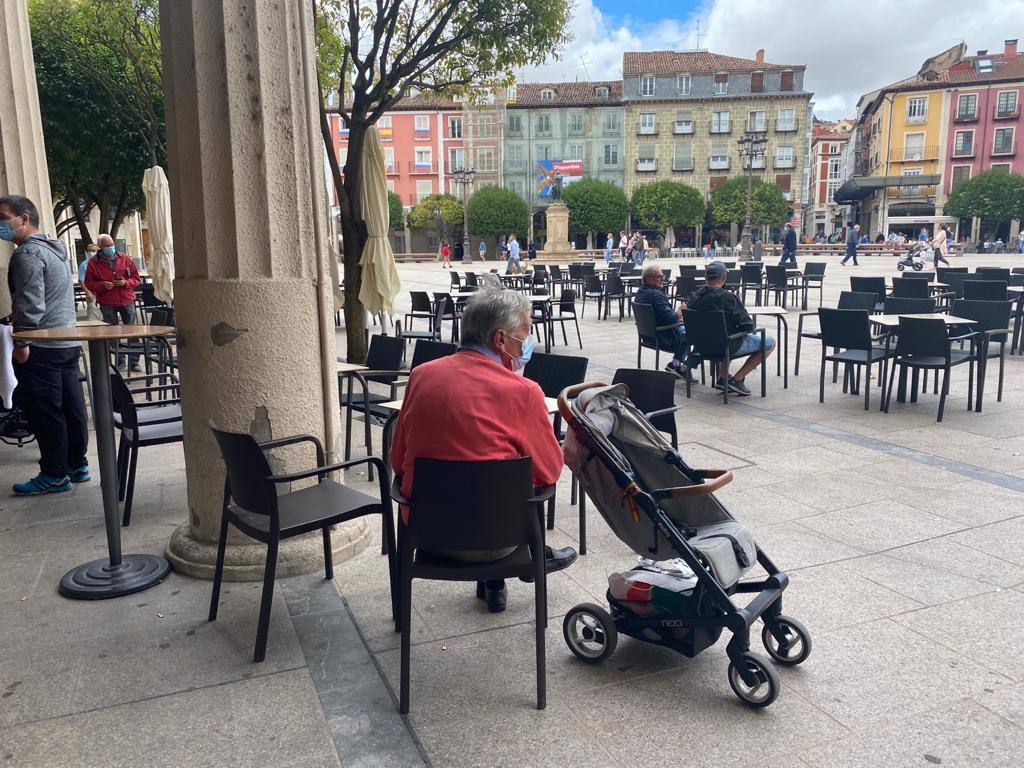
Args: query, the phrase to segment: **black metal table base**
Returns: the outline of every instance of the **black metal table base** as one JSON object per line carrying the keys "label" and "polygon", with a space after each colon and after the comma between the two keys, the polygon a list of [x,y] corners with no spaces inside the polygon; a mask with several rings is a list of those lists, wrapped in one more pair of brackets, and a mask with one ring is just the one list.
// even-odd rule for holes
{"label": "black metal table base", "polygon": [[102,558],[76,567],[66,573],[62,578],[59,585],[59,593],[68,598],[89,600],[113,598],[141,591],[153,586],[166,578],[171,569],[168,561],[159,556],[140,554],[123,555],[120,565],[111,567],[109,558]]}

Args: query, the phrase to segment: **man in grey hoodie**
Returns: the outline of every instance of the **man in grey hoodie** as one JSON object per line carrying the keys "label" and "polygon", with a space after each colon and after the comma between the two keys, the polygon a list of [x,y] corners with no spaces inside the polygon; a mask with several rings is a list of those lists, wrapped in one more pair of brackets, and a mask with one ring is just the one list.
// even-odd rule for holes
{"label": "man in grey hoodie", "polygon": [[[89,469],[86,457],[88,430],[78,365],[80,342],[34,341],[29,343],[17,342],[12,356],[18,384],[16,397],[35,435],[40,451],[40,473],[30,480],[12,486],[17,495],[36,495],[69,491],[73,484],[89,480]],[[0,196],[0,239],[12,242],[17,246],[10,260],[8,281],[12,302],[12,318],[15,331],[20,331],[74,326],[76,320],[72,278],[67,251],[63,243],[39,231],[39,212],[30,199],[15,195]]]}

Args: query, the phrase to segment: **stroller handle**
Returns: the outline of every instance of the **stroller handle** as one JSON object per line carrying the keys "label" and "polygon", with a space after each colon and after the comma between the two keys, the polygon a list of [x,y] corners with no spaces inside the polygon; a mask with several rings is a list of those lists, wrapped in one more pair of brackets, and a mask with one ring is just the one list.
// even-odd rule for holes
{"label": "stroller handle", "polygon": [[706,479],[704,483],[653,490],[650,494],[656,498],[685,497],[709,494],[718,491],[733,480],[732,470],[703,469]]}
{"label": "stroller handle", "polygon": [[557,399],[559,412],[562,417],[568,421],[572,419],[573,417],[569,400],[584,391],[591,388],[608,386],[607,382],[595,381],[591,381],[570,386],[562,390],[559,394]]}

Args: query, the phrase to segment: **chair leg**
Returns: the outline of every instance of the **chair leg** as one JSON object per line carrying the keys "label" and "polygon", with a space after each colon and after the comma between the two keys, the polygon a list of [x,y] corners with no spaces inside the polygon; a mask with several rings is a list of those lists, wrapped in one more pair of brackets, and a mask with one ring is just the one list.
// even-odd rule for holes
{"label": "chair leg", "polygon": [[546,708],[546,668],[545,629],[547,624],[546,579],[542,565],[538,569],[539,573],[535,581],[535,643],[537,686],[537,709],[542,710]]}
{"label": "chair leg", "polygon": [[[941,422],[943,417],[945,402],[949,387],[950,368],[946,367],[944,371],[942,387],[940,398],[937,418],[937,422]],[[935,375],[937,379],[938,376],[938,371],[936,370]]]}
{"label": "chair leg", "polygon": [[867,411],[870,409],[870,396],[871,376],[870,361],[864,367],[864,410]]}
{"label": "chair leg", "polygon": [[262,663],[265,658],[276,571],[276,564],[279,540],[275,538],[269,542],[267,553],[259,619],[258,623],[256,645],[254,655],[254,663]]}
{"label": "chair leg", "polygon": [[826,364],[826,349],[823,344],[821,355],[821,363],[819,389],[819,403],[823,403],[824,401],[825,378]]}
{"label": "chair leg", "polygon": [[325,526],[322,531],[324,553],[325,579],[329,580],[333,579],[333,562],[331,540],[330,526]]}
{"label": "chair leg", "polygon": [[400,604],[401,649],[400,654],[400,714],[408,714],[410,706],[410,667],[411,645],[411,591],[412,587],[411,568],[411,559],[403,553],[401,558],[402,580]]}
{"label": "chair leg", "polygon": [[554,495],[547,501],[547,517],[546,524],[547,530],[553,530],[555,526],[555,497]]}
{"label": "chair leg", "polygon": [[131,444],[129,448],[130,454],[128,471],[124,502],[122,525],[124,527],[129,526],[130,522],[133,500],[139,446],[136,444]]}
{"label": "chair leg", "polygon": [[128,448],[127,441],[122,430],[116,455],[118,500],[123,503],[125,496],[128,462]]}
{"label": "chair leg", "polygon": [[217,558],[215,567],[208,621],[215,621],[218,613],[220,592],[222,580],[226,549],[226,543],[229,524],[227,514],[222,514],[221,525],[218,542]]}
{"label": "chair leg", "polygon": [[577,335],[578,339],[578,343],[581,350],[583,349],[582,341],[578,321],[575,316],[573,317]]}

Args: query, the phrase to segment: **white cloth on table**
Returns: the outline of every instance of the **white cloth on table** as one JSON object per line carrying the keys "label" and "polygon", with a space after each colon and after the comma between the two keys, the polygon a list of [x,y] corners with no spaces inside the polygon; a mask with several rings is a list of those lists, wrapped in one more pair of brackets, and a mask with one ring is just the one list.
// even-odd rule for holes
{"label": "white cloth on table", "polygon": [[13,349],[13,328],[9,325],[0,325],[0,398],[5,408],[13,408],[12,395],[18,383],[14,373],[12,357]]}

